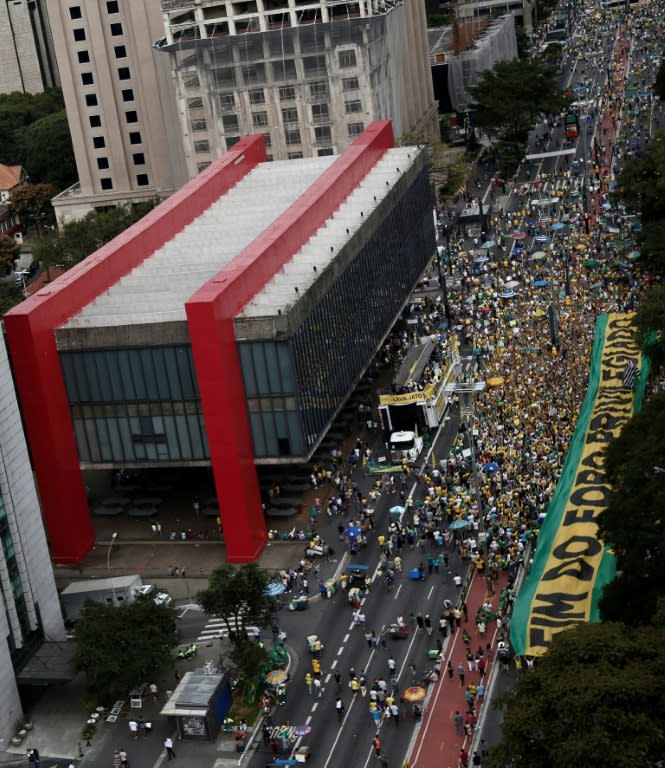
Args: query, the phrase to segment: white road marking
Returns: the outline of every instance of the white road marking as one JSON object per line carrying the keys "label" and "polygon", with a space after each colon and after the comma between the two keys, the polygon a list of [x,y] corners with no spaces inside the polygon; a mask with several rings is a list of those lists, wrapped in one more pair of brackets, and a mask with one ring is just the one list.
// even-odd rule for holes
{"label": "white road marking", "polygon": [[344,649],[343,645],[342,647],[340,647],[337,653],[337,656],[341,655]]}
{"label": "white road marking", "polygon": [[428,602],[430,600],[435,587],[433,586],[432,586],[429,591],[427,598]]}
{"label": "white road marking", "polygon": [[325,678],[324,682],[327,684],[330,680],[331,679],[331,675],[329,672]]}
{"label": "white road marking", "polygon": [[350,636],[350,634],[348,633],[344,636],[343,643],[346,643],[348,640]]}
{"label": "white road marking", "polygon": [[311,722],[312,718],[311,714],[310,716],[307,717],[305,723],[307,726]]}
{"label": "white road marking", "polygon": [[402,584],[399,584],[394,596],[394,599],[398,599],[397,598],[402,587]]}
{"label": "white road marking", "polygon": [[311,709],[312,712],[315,712],[318,707],[318,702],[314,702]]}
{"label": "white road marking", "polygon": [[335,668],[337,665],[337,659],[333,660],[330,666],[331,669],[335,669]]}

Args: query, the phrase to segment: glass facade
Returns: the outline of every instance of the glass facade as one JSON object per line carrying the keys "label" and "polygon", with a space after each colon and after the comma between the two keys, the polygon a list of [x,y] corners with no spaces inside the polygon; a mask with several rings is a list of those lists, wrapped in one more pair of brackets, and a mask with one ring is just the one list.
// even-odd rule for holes
{"label": "glass facade", "polygon": [[7,569],[7,577],[12,594],[11,601],[15,608],[21,634],[21,638],[16,638],[11,630],[12,624],[8,612],[8,597],[3,594],[7,625],[10,629],[8,641],[12,662],[15,669],[19,670],[33,654],[43,639],[43,632],[40,621],[36,629],[31,629],[26,601],[15,550],[8,521],[4,501],[0,495],[0,540]]}
{"label": "glass facade", "polygon": [[204,461],[210,459],[191,348],[187,345],[134,349],[111,349],[61,352],[60,356],[80,457],[82,463],[127,463],[150,461]]}
{"label": "glass facade", "polygon": [[397,202],[389,215],[288,342],[277,343],[272,341],[244,342],[239,345],[256,457],[303,456],[314,443],[371,359],[427,264],[434,250],[435,240],[428,175],[425,169]]}

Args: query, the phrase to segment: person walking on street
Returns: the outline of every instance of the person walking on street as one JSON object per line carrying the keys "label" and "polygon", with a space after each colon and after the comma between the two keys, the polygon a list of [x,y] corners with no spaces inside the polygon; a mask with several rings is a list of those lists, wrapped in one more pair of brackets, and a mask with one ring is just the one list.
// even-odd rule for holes
{"label": "person walking on street", "polygon": [[337,715],[338,722],[341,722],[344,714],[344,705],[342,699],[338,696],[335,704]]}
{"label": "person walking on street", "polygon": [[378,734],[373,738],[373,745],[375,752],[375,756],[378,757],[381,755],[381,742],[379,737]]}
{"label": "person walking on street", "polygon": [[448,660],[447,664],[447,668],[448,678],[452,680],[454,675],[454,671],[450,660]]}
{"label": "person walking on street", "polygon": [[464,716],[457,710],[454,717],[454,722],[456,735],[460,736],[464,736]]}
{"label": "person walking on street", "polygon": [[465,674],[465,669],[463,663],[460,663],[458,667],[458,673],[460,681],[460,686],[464,688]]}
{"label": "person walking on street", "polygon": [[396,663],[395,659],[391,656],[390,656],[387,663],[388,663],[388,667],[389,671],[391,677],[394,676],[396,669]]}
{"label": "person walking on street", "polygon": [[121,768],[122,764],[122,761],[120,756],[120,752],[116,749],[113,754],[113,759],[112,764],[113,768]]}
{"label": "person walking on street", "polygon": [[164,746],[166,750],[169,761],[176,758],[176,755],[173,749],[173,742],[170,737],[166,737],[164,741]]}
{"label": "person walking on street", "polygon": [[305,675],[305,681],[308,691],[311,696],[312,693],[313,679],[311,673],[308,671]]}
{"label": "person walking on street", "polygon": [[119,754],[121,762],[121,766],[123,766],[123,768],[127,768],[128,764],[128,758],[127,753],[122,747],[119,751]]}
{"label": "person walking on street", "polygon": [[390,711],[392,719],[396,727],[400,726],[399,725],[400,714],[399,707],[394,701],[390,706]]}

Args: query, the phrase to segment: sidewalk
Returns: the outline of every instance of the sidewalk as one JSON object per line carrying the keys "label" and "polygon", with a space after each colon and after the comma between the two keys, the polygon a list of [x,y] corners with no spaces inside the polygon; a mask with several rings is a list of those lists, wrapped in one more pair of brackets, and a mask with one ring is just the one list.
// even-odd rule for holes
{"label": "sidewalk", "polygon": [[[485,648],[487,643],[494,640],[495,626],[488,626],[483,638],[478,634],[475,618],[478,610],[484,602],[490,598],[487,593],[486,580],[475,572],[466,599],[468,611],[468,622],[462,618],[462,625],[448,641],[441,667],[442,676],[439,682],[435,684],[426,707],[422,725],[417,735],[411,753],[410,768],[430,768],[435,765],[439,768],[457,768],[461,748],[469,748],[472,736],[456,734],[454,718],[457,710],[464,716],[468,710],[465,694],[466,686],[470,683],[479,684],[480,672],[469,670],[466,659],[467,646],[463,643],[462,634],[465,628],[471,636],[469,647],[474,654],[479,647]],[[503,573],[495,585],[496,591],[491,600],[494,610],[498,605],[499,596],[508,579]],[[493,659],[488,660],[483,682],[487,686],[497,647],[493,641]],[[464,686],[460,681],[458,666],[463,665],[465,671]],[[448,661],[452,664],[454,672],[452,680],[446,672]],[[481,706],[487,706],[488,693],[484,700],[477,708],[476,717],[479,718]]]}

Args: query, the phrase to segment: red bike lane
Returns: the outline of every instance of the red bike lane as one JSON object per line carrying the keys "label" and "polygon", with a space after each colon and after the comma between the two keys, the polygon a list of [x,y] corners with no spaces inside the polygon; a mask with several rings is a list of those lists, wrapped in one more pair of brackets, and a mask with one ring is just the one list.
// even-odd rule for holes
{"label": "red bike lane", "polygon": [[[481,680],[479,671],[469,671],[466,658],[467,647],[475,653],[479,647],[483,648],[492,640],[492,660],[485,655],[487,663],[484,681],[486,685],[495,660],[496,642],[496,624],[488,626],[483,637],[478,631],[475,619],[479,608],[487,601],[491,602],[493,609],[497,610],[499,597],[508,577],[502,573],[495,586],[495,594],[489,596],[486,579],[475,572],[466,598],[468,621],[462,620],[461,626],[449,640],[441,667],[441,680],[433,685],[416,739],[408,759],[409,768],[457,768],[461,749],[469,749],[472,736],[456,734],[454,718],[457,710],[464,716],[468,710],[465,694],[466,686],[470,683],[478,684]],[[460,681],[458,670],[460,663],[464,666],[465,673],[464,686]],[[465,628],[471,637],[468,646],[462,641]],[[452,665],[454,672],[452,680],[447,673],[448,660]],[[477,708],[476,717],[480,716],[481,707],[487,705],[487,693],[485,699]]]}

